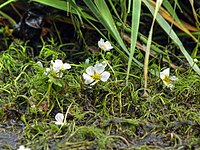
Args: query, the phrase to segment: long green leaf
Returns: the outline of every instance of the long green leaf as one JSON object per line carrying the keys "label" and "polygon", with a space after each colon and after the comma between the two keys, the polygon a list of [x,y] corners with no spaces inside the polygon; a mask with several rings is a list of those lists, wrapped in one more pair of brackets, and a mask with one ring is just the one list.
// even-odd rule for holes
{"label": "long green leaf", "polygon": [[[70,9],[72,7],[69,7],[69,3],[65,1],[59,0],[32,0],[32,1],[40,3],[54,8],[65,11],[75,14],[77,14],[77,12],[78,10]],[[75,8],[80,10],[78,11],[81,11],[84,16],[91,20],[96,21],[94,18],[85,12],[79,7],[77,7]]]}
{"label": "long green leaf", "polygon": [[16,1],[17,0],[7,0],[7,1],[1,4],[0,5],[0,9],[9,4]]}
{"label": "long green leaf", "polygon": [[111,14],[109,10],[107,5],[104,0],[95,0],[94,3],[92,1],[84,0],[85,3],[96,17],[99,21],[100,22],[102,23],[115,39],[122,48],[128,55],[129,53],[119,33],[116,26]]}
{"label": "long green leaf", "polygon": [[16,24],[15,20],[7,14],[2,11],[0,11],[0,15],[9,20],[12,25],[15,26]]}
{"label": "long green leaf", "polygon": [[[179,47],[181,51],[189,63],[192,68],[196,71],[199,76],[200,74],[200,70],[196,63],[195,64],[193,60],[184,47],[182,43],[174,31],[166,21],[159,13],[156,18],[157,21],[163,29],[169,36]],[[155,11],[151,5],[148,1],[149,0],[143,0],[143,1],[148,8],[151,12],[153,15]]]}
{"label": "long green leaf", "polygon": [[[108,30],[118,43],[126,54],[129,56],[130,54],[123,41],[118,31],[114,20],[107,5],[104,0],[98,1],[100,0],[95,0],[95,5],[92,1],[84,0],[85,3],[92,12],[103,26]],[[143,65],[138,61],[134,58],[131,59],[139,66],[137,67],[143,67]]]}
{"label": "long green leaf", "polygon": [[182,27],[183,30],[184,28],[185,33],[186,33],[190,36],[197,42],[199,41],[190,33],[191,32],[187,30],[189,29],[186,29],[178,17],[175,11],[168,0],[164,0],[163,3],[164,6],[168,11],[171,15],[172,17],[173,15],[173,19]]}
{"label": "long green leaf", "polygon": [[156,6],[153,16],[153,20],[150,30],[147,43],[145,58],[144,65],[144,72],[145,86],[144,84],[145,91],[145,93],[147,88],[148,72],[148,68],[149,60],[150,50],[152,39],[153,32],[153,28],[156,18],[157,15],[160,7],[162,3],[162,0],[157,0],[156,5]]}
{"label": "long green leaf", "polygon": [[[94,15],[96,18],[92,17],[88,14],[74,2],[74,0],[63,1],[59,0],[33,0],[33,1],[41,3],[58,9],[73,13],[78,14],[91,24],[100,34],[104,37],[100,30],[91,22],[91,20],[96,21],[97,21],[98,20],[109,32],[114,38],[120,46],[121,46],[122,50],[113,45],[118,52],[127,58],[127,54],[129,56],[130,53],[126,47],[119,33],[114,20],[108,7],[105,1],[103,0],[100,1],[98,0],[93,1],[83,0],[90,10]],[[134,58],[131,59],[139,66],[137,67],[143,67],[143,64],[138,61]],[[68,9],[70,8],[66,6],[69,4],[72,8],[74,9]]]}
{"label": "long green leaf", "polygon": [[132,61],[133,59],[134,54],[137,40],[138,32],[140,21],[141,4],[141,0],[136,0],[132,2],[132,19],[131,34],[131,45],[129,58],[128,65],[126,80],[127,83],[128,81],[129,75]]}
{"label": "long green leaf", "polygon": [[67,6],[67,2],[66,1],[58,0],[32,0],[32,1],[40,3],[51,7],[65,11],[69,11],[68,7]]}

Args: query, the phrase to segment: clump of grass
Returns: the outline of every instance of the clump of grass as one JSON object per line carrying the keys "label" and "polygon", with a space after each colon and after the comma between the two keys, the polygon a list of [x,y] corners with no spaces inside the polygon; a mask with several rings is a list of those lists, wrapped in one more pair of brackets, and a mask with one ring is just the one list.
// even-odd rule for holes
{"label": "clump of grass", "polygon": [[[199,77],[191,70],[187,72],[183,75],[178,72],[176,74],[178,80],[172,89],[166,87],[159,78],[150,75],[148,97],[144,97],[141,80],[143,76],[140,69],[136,68],[132,68],[128,85],[125,81],[126,75],[124,74],[125,68],[123,64],[123,59],[112,54],[112,51],[104,54],[99,53],[89,57],[89,65],[84,62],[77,64],[68,61],[72,67],[70,70],[64,71],[62,78],[56,78],[50,77],[44,74],[46,67],[49,67],[51,59],[57,59],[62,58],[62,60],[67,62],[67,57],[58,52],[52,51],[53,47],[49,48],[44,47],[39,56],[34,58],[25,54],[29,48],[25,46],[20,46],[21,49],[16,50],[17,45],[11,45],[9,49],[3,52],[0,58],[1,66],[1,83],[0,87],[1,91],[1,114],[4,116],[0,119],[6,124],[12,117],[14,112],[18,113],[14,126],[20,123],[24,124],[20,138],[19,143],[24,144],[34,149],[63,148],[90,148],[109,149],[121,147],[126,148],[157,148],[166,147],[171,148],[186,147],[198,147],[199,117],[198,96],[199,98]],[[82,76],[88,66],[96,64],[96,60],[101,61],[108,60],[109,65],[106,69],[112,74],[108,82],[99,82],[93,86],[86,85]],[[54,124],[54,115],[59,112],[65,114],[68,108],[69,108],[66,120],[66,125],[60,127]],[[43,67],[37,64],[38,61],[42,61]],[[26,60],[22,55],[26,55]],[[158,69],[156,65],[153,69]]]}
{"label": "clump of grass", "polygon": [[[131,12],[131,1],[129,1],[127,9],[121,6],[126,6],[121,1],[120,5],[109,0],[110,10],[105,0],[92,2],[84,0],[84,2],[89,9],[76,5],[74,1],[70,1],[67,4],[63,1],[44,1],[40,0],[39,2],[62,10],[66,10],[70,12],[74,15],[78,14],[79,22],[83,23],[82,18],[86,20],[90,28],[98,31],[102,37],[112,40],[112,44],[104,45],[91,51],[96,54],[92,54],[87,50],[86,39],[83,39],[84,46],[83,51],[79,52],[76,48],[76,43],[57,44],[52,37],[49,41],[43,41],[41,50],[38,56],[33,56],[34,49],[25,42],[14,40],[7,50],[1,52],[0,59],[0,111],[2,123],[0,127],[14,131],[17,139],[16,141],[9,144],[4,144],[1,148],[17,149],[21,144],[34,149],[139,149],[195,149],[200,147],[199,138],[199,126],[200,118],[199,111],[200,83],[198,61],[194,63],[193,57],[196,57],[198,45],[193,51],[192,58],[186,51],[177,35],[164,19],[167,15],[157,14],[160,7],[159,13],[164,11],[162,6],[157,7],[154,17],[154,22],[157,18],[158,23],[164,23],[163,28],[181,50],[185,58],[189,61],[190,65],[196,72],[191,69],[182,73],[180,68],[173,63],[170,57],[180,60],[183,56],[175,57],[167,49],[168,46],[164,47],[152,41],[153,29],[152,24],[151,34],[148,40],[142,33],[138,35],[140,18],[140,11],[141,1],[134,1],[133,6],[133,11]],[[87,78],[83,76],[89,66],[94,66],[99,63],[103,63],[99,66],[108,65],[102,69],[110,73],[109,79],[95,82],[99,77],[99,72],[95,70],[97,74],[89,74]],[[170,73],[179,79],[170,87],[166,85],[170,78],[160,79],[159,73],[169,66],[175,69]],[[183,27],[177,15],[175,15],[176,26],[180,28],[197,42],[196,38],[189,31],[189,26]],[[53,66],[56,60],[61,60],[71,66],[71,68],[65,69],[57,64],[55,68]],[[153,14],[155,10],[152,6],[157,5],[145,0],[142,2]],[[59,118],[60,125],[55,124],[56,120],[55,115],[59,113],[63,114],[64,118]],[[82,34],[80,24],[73,23],[80,34],[80,38],[84,38]],[[163,5],[165,6],[166,10],[171,12],[171,4],[166,0]],[[108,31],[99,30],[95,22],[101,23]],[[146,54],[146,74],[143,76],[143,62]],[[89,79],[90,75],[95,81],[88,84],[85,80]],[[104,49],[107,46],[115,49],[108,51]],[[172,17],[168,17],[168,21],[174,22]],[[130,11],[132,16],[132,21],[129,20]],[[147,70],[152,73],[148,75],[147,81]],[[63,42],[58,32],[60,42]],[[136,12],[134,6],[138,6]],[[137,34],[139,37],[139,41],[137,41]],[[144,14],[150,16],[148,12]],[[147,47],[141,44],[147,44]],[[92,86],[91,83],[97,83]],[[116,7],[120,7],[119,11]],[[97,39],[89,39],[93,41]]]}

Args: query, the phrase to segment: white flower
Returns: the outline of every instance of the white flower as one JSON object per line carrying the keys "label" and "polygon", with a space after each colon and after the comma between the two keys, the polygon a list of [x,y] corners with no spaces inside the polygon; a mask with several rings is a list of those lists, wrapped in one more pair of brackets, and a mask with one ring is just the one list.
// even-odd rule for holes
{"label": "white flower", "polygon": [[62,71],[67,70],[65,69],[70,69],[71,68],[70,64],[66,63],[63,63],[62,60],[57,59],[57,60],[54,61],[56,62],[52,61],[51,62],[50,68],[46,68],[45,72],[43,73],[46,75],[48,75],[50,73],[54,76],[61,78],[63,74]]}
{"label": "white flower", "polygon": [[54,121],[56,125],[62,125],[62,127],[65,123],[64,119],[64,115],[61,113],[57,113],[55,117],[55,120],[57,121]]}
{"label": "white flower", "polygon": [[196,58],[192,60],[196,63],[198,63],[198,59],[197,60]]}
{"label": "white flower", "polygon": [[110,43],[109,41],[104,42],[104,39],[101,38],[99,42],[98,40],[98,44],[99,48],[105,51],[110,51],[112,48],[113,50],[113,48]]}
{"label": "white flower", "polygon": [[165,85],[170,88],[173,88],[174,87],[173,82],[174,81],[178,80],[178,78],[174,76],[169,76],[170,72],[170,68],[168,68],[166,69],[161,72],[160,73],[160,77]]}
{"label": "white flower", "polygon": [[45,72],[43,73],[46,75],[47,75],[51,72],[51,68],[46,68]]}
{"label": "white flower", "polygon": [[86,59],[85,62],[86,65],[88,65],[90,60],[88,59]]}
{"label": "white flower", "polygon": [[106,66],[108,65],[104,62],[101,63],[99,63],[93,66],[89,66],[86,70],[86,73],[83,73],[83,77],[85,81],[85,84],[95,85],[97,82],[101,80],[101,81],[106,82],[110,76],[110,73],[106,71],[104,71]]}
{"label": "white flower", "polygon": [[39,61],[36,63],[41,67],[43,68],[43,64]]}
{"label": "white flower", "polygon": [[22,145],[16,150],[32,150],[29,148],[27,148],[23,145]]}
{"label": "white flower", "polygon": [[56,62],[51,61],[51,66],[54,72],[55,71],[57,73],[61,71],[63,71],[67,69],[70,69],[72,67],[67,63],[65,63],[63,64],[62,60],[57,59],[57,60],[54,61]]}

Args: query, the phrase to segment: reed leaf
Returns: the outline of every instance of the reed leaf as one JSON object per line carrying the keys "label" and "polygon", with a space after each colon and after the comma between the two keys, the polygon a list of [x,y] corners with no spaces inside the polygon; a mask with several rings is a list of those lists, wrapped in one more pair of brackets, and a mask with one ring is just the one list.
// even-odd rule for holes
{"label": "reed leaf", "polygon": [[[166,21],[160,14],[157,14],[157,15],[156,19],[158,23],[159,23],[162,28],[169,36],[178,46],[185,57],[189,63],[191,67],[195,70],[198,75],[200,75],[200,70],[196,63],[195,64],[192,58],[188,53],[184,47],[182,43],[174,31],[171,27]],[[148,1],[149,0],[143,0],[143,1],[148,8],[151,12],[153,15],[155,12],[155,11],[151,5]]]}
{"label": "reed leaf", "polygon": [[13,2],[16,2],[16,0],[7,0],[7,1],[1,4],[0,5],[0,9]]}
{"label": "reed leaf", "polygon": [[148,68],[149,60],[150,50],[152,39],[153,32],[153,28],[156,18],[157,15],[160,7],[162,3],[162,0],[158,0],[156,3],[156,7],[154,12],[153,15],[153,20],[149,34],[147,44],[145,57],[144,66],[144,81],[145,79],[144,87],[146,93],[147,88],[148,72]]}
{"label": "reed leaf", "polygon": [[138,1],[133,1],[132,4],[132,19],[131,34],[131,43],[130,52],[128,64],[127,74],[126,78],[126,82],[128,82],[129,75],[131,67],[132,62],[134,55],[137,39],[139,26],[140,22],[140,18],[141,6],[141,0],[136,0]]}

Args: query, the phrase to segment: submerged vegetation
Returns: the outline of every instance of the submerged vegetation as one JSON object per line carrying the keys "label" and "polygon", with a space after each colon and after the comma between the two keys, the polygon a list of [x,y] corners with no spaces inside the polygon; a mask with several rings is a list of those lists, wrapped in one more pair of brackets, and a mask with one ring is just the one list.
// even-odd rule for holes
{"label": "submerged vegetation", "polygon": [[115,0],[86,0],[80,1],[66,0],[32,0],[31,2],[14,0],[0,1],[0,27],[0,38],[0,113],[1,118],[0,149],[17,149],[21,150],[36,149],[129,149],[200,149],[200,78],[199,25],[199,13],[200,3],[191,1],[185,3],[181,1],[161,0],[125,0],[121,1]]}

